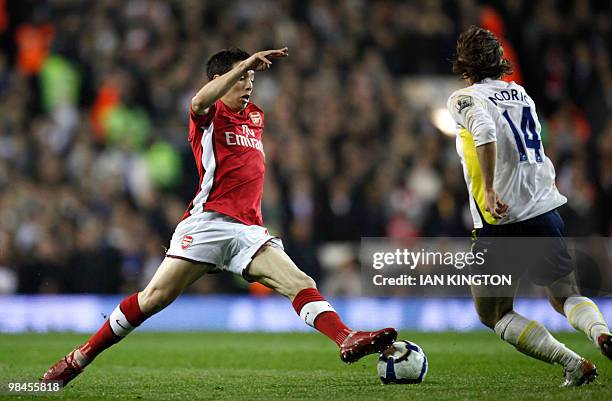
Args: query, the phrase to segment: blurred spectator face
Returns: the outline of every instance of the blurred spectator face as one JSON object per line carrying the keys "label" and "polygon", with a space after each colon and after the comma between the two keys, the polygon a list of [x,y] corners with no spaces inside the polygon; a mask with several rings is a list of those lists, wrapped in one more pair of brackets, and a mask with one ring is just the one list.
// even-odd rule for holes
{"label": "blurred spectator face", "polygon": [[290,229],[291,235],[296,242],[306,243],[310,241],[312,237],[312,226],[309,219],[297,219],[292,222]]}
{"label": "blurred spectator face", "polygon": [[100,232],[101,228],[98,221],[91,219],[81,226],[78,233],[77,239],[77,243],[78,247],[81,251],[85,251],[94,250],[98,244]]}
{"label": "blurred spectator face", "polygon": [[[243,110],[248,104],[252,94],[255,74],[251,69],[245,74],[243,75],[221,99],[227,106],[235,112]],[[236,63],[231,67],[233,68],[239,63]],[[215,75],[214,80],[220,75]]]}

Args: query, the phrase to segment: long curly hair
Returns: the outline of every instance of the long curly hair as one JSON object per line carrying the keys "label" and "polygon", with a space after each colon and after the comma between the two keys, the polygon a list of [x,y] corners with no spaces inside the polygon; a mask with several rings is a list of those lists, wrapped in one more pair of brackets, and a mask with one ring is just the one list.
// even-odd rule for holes
{"label": "long curly hair", "polygon": [[451,60],[453,73],[460,75],[464,79],[468,79],[474,82],[479,82],[486,78],[497,79],[512,73],[512,67],[510,62],[503,57],[504,53],[502,45],[492,32],[483,28],[471,25],[467,30],[460,34],[457,42],[456,53]]}

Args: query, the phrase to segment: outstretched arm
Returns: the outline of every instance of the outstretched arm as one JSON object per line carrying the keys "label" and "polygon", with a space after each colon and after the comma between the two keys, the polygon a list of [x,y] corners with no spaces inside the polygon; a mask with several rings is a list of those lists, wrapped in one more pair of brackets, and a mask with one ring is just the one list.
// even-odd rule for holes
{"label": "outstretched arm", "polygon": [[200,115],[207,114],[209,108],[219,99],[243,76],[250,70],[259,71],[266,70],[270,67],[272,63],[268,58],[284,57],[288,56],[288,47],[280,49],[263,51],[255,53],[247,59],[236,64],[234,68],[222,75],[214,78],[203,86],[192,99],[191,104],[192,108],[195,113]]}

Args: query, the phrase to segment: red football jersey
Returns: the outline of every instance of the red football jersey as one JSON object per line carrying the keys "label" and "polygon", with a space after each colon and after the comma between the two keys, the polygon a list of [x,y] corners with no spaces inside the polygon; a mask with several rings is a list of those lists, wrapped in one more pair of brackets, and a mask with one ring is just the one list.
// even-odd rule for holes
{"label": "red football jersey", "polygon": [[209,110],[206,115],[197,115],[190,107],[190,118],[189,139],[199,172],[199,187],[183,218],[208,210],[215,211],[234,218],[248,225],[263,225],[261,206],[264,180],[265,162],[262,140],[264,121],[264,113],[255,105],[250,102],[242,112],[234,112],[219,99]]}

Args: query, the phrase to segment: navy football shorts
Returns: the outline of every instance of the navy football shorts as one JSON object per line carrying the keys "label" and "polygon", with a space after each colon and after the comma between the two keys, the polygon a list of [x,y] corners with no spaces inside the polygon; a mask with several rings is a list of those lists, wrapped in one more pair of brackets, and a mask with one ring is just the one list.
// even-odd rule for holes
{"label": "navy football shorts", "polygon": [[499,225],[493,225],[485,224],[482,228],[474,230],[472,248],[473,252],[485,252],[485,262],[483,266],[473,266],[471,270],[475,273],[498,274],[513,274],[513,280],[518,279],[526,273],[533,283],[542,286],[547,286],[573,272],[574,268],[564,236],[564,222],[556,209],[522,222]]}

